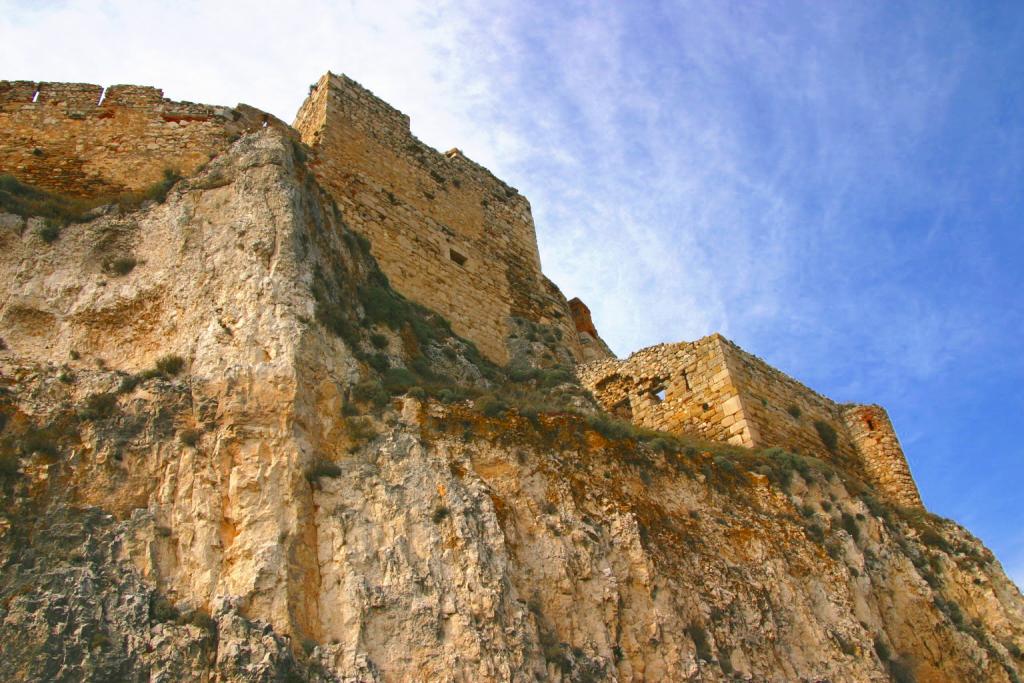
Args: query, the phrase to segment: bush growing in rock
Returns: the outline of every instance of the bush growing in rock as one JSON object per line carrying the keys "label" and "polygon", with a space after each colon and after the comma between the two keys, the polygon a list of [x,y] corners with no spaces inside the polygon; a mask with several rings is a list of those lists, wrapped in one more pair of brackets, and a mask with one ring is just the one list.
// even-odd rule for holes
{"label": "bush growing in rock", "polygon": [[361,417],[346,418],[346,426],[350,437],[357,443],[369,441],[377,436],[377,432],[369,418]]}
{"label": "bush growing in rock", "polygon": [[828,450],[834,452],[838,444],[838,436],[834,428],[830,424],[819,420],[814,422],[814,426],[822,442]]}
{"label": "bush growing in rock", "polygon": [[847,512],[843,512],[841,518],[841,526],[848,532],[855,542],[859,541],[860,537],[860,530],[855,517]]}
{"label": "bush growing in rock", "polygon": [[41,429],[31,429],[23,436],[21,444],[21,451],[26,455],[38,453],[54,458],[58,455],[58,449],[53,436],[49,430]]}
{"label": "bush growing in rock", "polygon": [[503,401],[492,394],[486,394],[475,401],[475,407],[484,415],[488,417],[496,417],[504,412],[508,409],[508,405]]}
{"label": "bush growing in rock", "polygon": [[180,616],[178,609],[166,598],[161,596],[155,596],[151,602],[150,613],[153,620],[160,622],[174,622],[178,620]]}
{"label": "bush growing in rock", "polygon": [[16,455],[10,452],[0,452],[0,480],[11,479],[17,476],[19,472],[19,461]]}
{"label": "bush growing in rock", "polygon": [[185,360],[180,356],[171,354],[163,356],[156,361],[156,369],[161,373],[171,376],[176,375],[181,372],[185,365]]}
{"label": "bush growing in rock", "polygon": [[405,393],[411,388],[417,385],[419,381],[416,375],[404,368],[390,368],[384,374],[382,382],[385,390],[392,395],[397,395]]}
{"label": "bush growing in rock", "polygon": [[369,403],[379,408],[387,404],[389,400],[389,396],[380,382],[373,380],[365,380],[355,385],[352,389],[352,395],[353,399],[361,403]]}
{"label": "bush growing in rock", "polygon": [[48,219],[44,224],[44,226],[38,230],[38,235],[42,241],[47,244],[51,244],[59,238],[61,231],[61,227],[59,223]]}
{"label": "bush growing in rock", "polygon": [[132,272],[138,263],[137,259],[130,257],[118,257],[106,259],[102,262],[101,267],[104,273],[114,276],[125,276]]}
{"label": "bush growing in rock", "polygon": [[117,405],[117,395],[114,393],[99,393],[87,397],[84,407],[78,411],[81,419],[93,421],[109,418],[113,413]]}
{"label": "bush growing in rock", "polygon": [[342,472],[341,468],[336,464],[323,458],[318,458],[307,468],[306,475],[307,480],[314,484],[319,479],[323,477],[334,478],[341,476]]}
{"label": "bush growing in rock", "polygon": [[184,446],[195,447],[199,442],[201,438],[202,432],[196,429],[185,429],[179,435],[179,439]]}
{"label": "bush growing in rock", "polygon": [[47,223],[47,227],[53,226],[56,231],[51,239],[41,236],[45,241],[52,242],[59,234],[61,223],[81,221],[89,207],[83,202],[59,195],[23,183],[10,175],[0,175],[0,209],[23,217],[38,216],[50,219]]}
{"label": "bush growing in rock", "polygon": [[587,422],[590,427],[606,438],[613,440],[636,438],[640,436],[640,432],[635,425],[630,422],[614,418],[602,413],[598,413],[587,417]]}

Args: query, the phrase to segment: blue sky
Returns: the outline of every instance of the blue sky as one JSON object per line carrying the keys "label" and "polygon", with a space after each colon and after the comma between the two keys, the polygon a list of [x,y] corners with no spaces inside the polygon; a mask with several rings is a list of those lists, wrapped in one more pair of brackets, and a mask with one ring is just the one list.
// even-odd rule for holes
{"label": "blue sky", "polygon": [[310,83],[328,69],[349,74],[412,117],[413,132],[438,149],[456,146],[520,189],[533,204],[545,272],[567,292],[588,302],[601,333],[620,356],[657,342],[695,339],[716,330],[795,377],[840,401],[879,402],[889,409],[928,507],[965,525],[992,547],[1018,585],[1024,584],[1024,444],[1024,361],[1021,356],[1024,243],[1024,6],[1017,2],[826,2],[430,3],[428,10],[416,3],[310,2],[279,9],[240,3],[0,2],[0,78],[153,84],[175,99],[227,104],[243,101],[291,120]]}

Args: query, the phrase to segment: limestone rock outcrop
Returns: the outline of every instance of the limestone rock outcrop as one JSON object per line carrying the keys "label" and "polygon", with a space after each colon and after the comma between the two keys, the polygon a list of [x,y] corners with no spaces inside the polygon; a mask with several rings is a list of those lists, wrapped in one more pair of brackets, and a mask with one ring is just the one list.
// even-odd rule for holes
{"label": "limestone rock outcrop", "polygon": [[574,325],[578,334],[581,348],[581,355],[583,362],[589,362],[616,357],[598,333],[592,319],[590,310],[583,301],[576,297],[568,301],[569,308],[573,318]]}
{"label": "limestone rock outcrop", "polygon": [[682,439],[608,419],[555,358],[572,359],[554,328],[514,327],[515,348],[538,361],[504,368],[492,364],[436,314],[399,296],[305,161],[309,152],[281,130],[270,127],[243,135],[203,168],[139,209],[106,205],[48,235],[43,218],[0,214],[0,620],[0,678],[13,680],[240,681],[639,681],[1017,681],[1024,673],[1024,599],[982,543],[953,522],[888,502],[854,469],[816,457]]}

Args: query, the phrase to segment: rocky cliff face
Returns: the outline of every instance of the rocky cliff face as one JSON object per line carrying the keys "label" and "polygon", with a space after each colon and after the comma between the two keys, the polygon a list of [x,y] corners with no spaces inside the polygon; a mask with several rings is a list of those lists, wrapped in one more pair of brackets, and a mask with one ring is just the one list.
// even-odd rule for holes
{"label": "rocky cliff face", "polygon": [[507,370],[493,367],[439,318],[393,294],[365,247],[305,169],[302,148],[272,129],[243,137],[199,173],[176,184],[165,201],[134,210],[105,206],[54,233],[40,218],[0,214],[0,385],[0,643],[0,679],[11,680],[389,681],[494,680],[1018,681],[1024,673],[1024,600],[982,544],[952,522],[880,503],[855,473],[787,453],[689,443],[608,420],[554,358],[567,357],[547,330],[524,330],[520,356]]}

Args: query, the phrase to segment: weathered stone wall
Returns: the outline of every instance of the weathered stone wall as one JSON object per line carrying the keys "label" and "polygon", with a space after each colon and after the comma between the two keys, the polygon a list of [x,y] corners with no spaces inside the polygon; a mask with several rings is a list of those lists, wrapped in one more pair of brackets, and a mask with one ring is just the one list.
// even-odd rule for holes
{"label": "weathered stone wall", "polygon": [[608,411],[645,427],[748,446],[758,444],[757,435],[746,418],[738,388],[730,376],[725,350],[727,342],[718,334],[694,342],[657,345],[638,351],[625,360],[609,359],[593,362],[579,367],[578,372],[581,381]]}
{"label": "weathered stone wall", "polygon": [[[827,459],[836,458],[854,460],[858,456],[852,441],[846,433],[845,425],[838,407],[833,401],[772,367],[760,359],[744,351],[730,341],[722,339],[730,375],[742,398],[745,416],[755,425],[759,438],[754,440],[756,446],[777,446],[793,452],[813,455]],[[816,424],[825,425],[836,434],[836,447],[831,450],[827,448]]]}
{"label": "weathered stone wall", "polygon": [[895,431],[886,411],[879,405],[846,404],[840,407],[849,434],[861,455],[869,479],[892,500],[901,505],[913,507],[924,507]]}
{"label": "weathered stone wall", "polygon": [[314,152],[309,165],[341,207],[351,227],[370,239],[374,255],[398,292],[447,316],[456,332],[475,342],[483,353],[500,364],[509,360],[506,343],[511,315],[560,328],[573,354],[579,356],[578,340],[564,295],[542,275],[530,205],[523,196],[453,148],[443,155],[411,135],[409,118],[346,77],[328,73],[315,84],[293,123]]}
{"label": "weathered stone wall", "polygon": [[161,180],[168,169],[187,176],[227,147],[240,133],[267,125],[285,126],[269,115],[241,104],[236,109],[165,100],[160,89],[119,84],[105,89],[98,85],[77,83],[38,83],[26,81],[0,81],[0,174],[10,174],[24,182],[69,196],[92,197],[143,189]]}
{"label": "weathered stone wall", "polygon": [[[839,405],[779,371],[717,334],[689,343],[663,344],[638,351],[625,360],[605,359],[578,367],[580,380],[608,412],[649,428],[750,447],[777,447],[858,468],[882,495],[901,505],[921,507],[920,497],[894,430],[885,411],[878,406]],[[830,433],[835,443],[828,443]]]}

